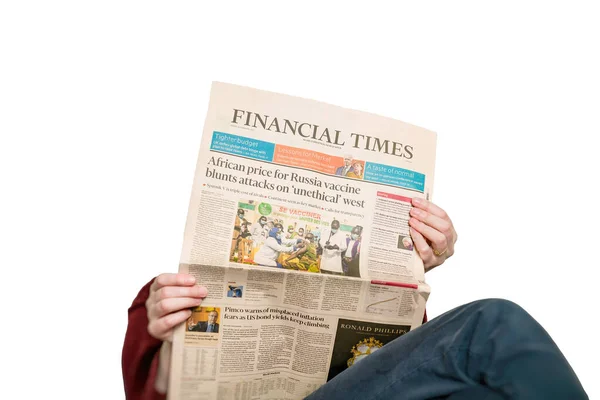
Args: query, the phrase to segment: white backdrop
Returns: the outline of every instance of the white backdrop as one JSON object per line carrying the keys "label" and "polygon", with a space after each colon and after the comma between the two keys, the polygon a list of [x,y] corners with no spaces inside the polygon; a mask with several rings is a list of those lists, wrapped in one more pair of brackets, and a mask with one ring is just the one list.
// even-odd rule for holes
{"label": "white backdrop", "polygon": [[427,276],[433,289],[428,308],[431,318],[459,304],[480,298],[503,297],[519,303],[545,326],[571,363],[591,398],[599,396],[596,332],[598,257],[598,156],[599,112],[598,12],[583,2],[570,2],[563,7],[531,2],[429,2],[425,4],[384,6],[372,1],[359,3],[263,2],[138,2],[3,2],[0,8],[0,159],[2,190],[0,210],[2,285],[3,398],[38,398],[53,393],[65,399],[123,399],[120,356],[129,305],[141,286],[157,273],[176,270],[194,170],[212,79],[314,99],[400,119],[438,132],[438,155],[434,201],[450,214],[460,235],[455,256]]}

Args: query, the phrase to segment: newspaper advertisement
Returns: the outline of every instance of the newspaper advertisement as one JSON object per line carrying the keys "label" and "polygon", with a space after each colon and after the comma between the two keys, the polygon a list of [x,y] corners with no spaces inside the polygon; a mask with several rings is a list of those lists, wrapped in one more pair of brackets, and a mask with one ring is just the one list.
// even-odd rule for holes
{"label": "newspaper advertisement", "polygon": [[197,282],[208,288],[208,297],[175,332],[168,393],[168,399],[210,400],[221,399],[301,399],[392,340],[421,325],[430,288],[425,282],[423,265],[411,241],[408,223],[412,197],[430,198],[432,193],[436,144],[436,133],[400,121],[300,98],[216,82],[212,89],[189,207],[179,271],[196,276]]}

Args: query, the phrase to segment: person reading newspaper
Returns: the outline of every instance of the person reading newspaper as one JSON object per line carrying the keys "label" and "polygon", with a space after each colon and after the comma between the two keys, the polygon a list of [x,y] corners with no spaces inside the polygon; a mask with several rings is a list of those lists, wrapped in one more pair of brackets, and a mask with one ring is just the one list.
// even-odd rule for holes
{"label": "person reading newspaper", "polygon": [[[472,302],[454,309],[395,339],[377,351],[341,373],[308,396],[307,400],[366,399],[507,399],[588,399],[577,377],[567,361],[546,331],[526,312],[519,306],[506,300],[489,299]],[[122,362],[125,391],[128,400],[164,399],[167,386],[173,329],[191,316],[190,307],[199,306],[208,293],[206,288],[198,285],[192,276],[183,274],[161,274],[143,287],[129,310],[129,323],[124,343]],[[422,258],[427,272],[442,264],[453,255],[457,235],[450,218],[441,208],[429,202],[415,198],[409,222],[411,235],[416,249]]]}

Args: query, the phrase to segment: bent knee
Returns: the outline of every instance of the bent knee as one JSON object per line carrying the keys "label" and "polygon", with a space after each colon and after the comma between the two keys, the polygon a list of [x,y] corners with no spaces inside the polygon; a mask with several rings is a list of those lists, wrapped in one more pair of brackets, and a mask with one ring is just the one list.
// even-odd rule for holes
{"label": "bent knee", "polygon": [[482,313],[488,316],[493,317],[500,318],[505,317],[503,318],[518,316],[520,317],[529,315],[522,307],[515,303],[509,300],[498,298],[489,298],[491,299],[486,299],[475,302]]}

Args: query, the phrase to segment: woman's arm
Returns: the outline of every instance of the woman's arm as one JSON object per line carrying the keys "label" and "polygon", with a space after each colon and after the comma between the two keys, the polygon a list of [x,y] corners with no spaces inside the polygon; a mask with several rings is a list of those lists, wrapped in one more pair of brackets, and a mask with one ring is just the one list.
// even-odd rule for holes
{"label": "woman's arm", "polygon": [[141,289],[128,311],[128,324],[122,354],[122,368],[125,393],[127,400],[143,400],[147,399],[154,400],[162,400],[166,398],[164,394],[166,391],[161,394],[154,387],[159,367],[159,354],[163,341],[153,337],[147,332],[148,322],[145,304],[149,296],[151,285],[154,279]]}
{"label": "woman's arm", "polygon": [[207,292],[206,288],[196,285],[194,277],[186,274],[161,274],[143,287],[129,309],[129,321],[124,344],[122,358],[122,365],[125,391],[127,400],[164,400],[167,389],[168,376],[172,338],[174,328],[188,319],[191,314],[191,308],[200,305]]}

